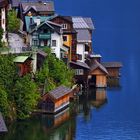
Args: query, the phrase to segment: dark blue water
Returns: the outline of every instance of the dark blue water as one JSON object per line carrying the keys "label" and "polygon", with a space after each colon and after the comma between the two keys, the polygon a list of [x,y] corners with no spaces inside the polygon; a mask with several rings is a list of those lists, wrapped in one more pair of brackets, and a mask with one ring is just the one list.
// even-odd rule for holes
{"label": "dark blue water", "polygon": [[[100,140],[135,140],[140,140],[140,107],[139,109],[140,101],[140,89],[139,91],[140,83],[140,0],[85,0],[56,1],[57,10],[61,13],[68,15],[78,15],[89,16],[93,18],[95,25],[96,30],[93,35],[93,47],[95,52],[101,54],[104,61],[121,61],[123,64],[121,83],[122,88],[109,90],[107,92],[108,103],[102,108],[98,110],[93,108],[91,112],[91,116],[88,122],[84,122],[82,115],[77,116],[76,129],[76,140],[91,140],[95,139]],[[66,4],[68,6],[62,6]]]}
{"label": "dark blue water", "polygon": [[[8,140],[24,139],[28,140],[42,140],[46,139],[51,140],[65,140],[69,139],[74,140],[140,140],[140,73],[140,0],[72,0],[55,0],[56,11],[63,15],[84,16],[88,16],[93,18],[96,30],[94,31],[93,38],[93,48],[96,53],[101,53],[103,61],[120,61],[123,63],[123,67],[121,71],[122,76],[120,80],[121,87],[117,88],[107,89],[106,93],[107,99],[102,101],[98,102],[94,99],[92,99],[96,97],[90,97],[86,101],[82,100],[80,104],[75,107],[76,110],[72,111],[73,115],[64,121],[61,120],[62,123],[56,127],[47,120],[49,119],[44,116],[23,122],[19,122],[9,126],[10,131],[7,136],[1,138]],[[48,125],[52,126],[48,130]],[[54,123],[54,119],[52,118],[52,122]],[[104,92],[103,95],[104,98]]]}

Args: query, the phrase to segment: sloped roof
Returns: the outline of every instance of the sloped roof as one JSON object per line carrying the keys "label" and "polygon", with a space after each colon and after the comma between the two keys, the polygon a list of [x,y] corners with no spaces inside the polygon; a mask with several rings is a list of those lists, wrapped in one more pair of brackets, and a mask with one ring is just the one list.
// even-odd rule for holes
{"label": "sloped roof", "polygon": [[32,18],[35,23],[35,20],[38,18],[40,18],[40,22],[44,22],[44,21],[49,19],[50,18],[52,17],[42,16],[36,16],[28,17],[30,16],[25,16],[25,21],[26,27],[26,31],[29,32],[30,22],[30,18]]}
{"label": "sloped roof", "polygon": [[37,10],[36,11],[40,12],[45,11],[43,12],[50,11],[48,12],[53,11],[55,11],[54,6],[54,2],[52,1],[47,1],[45,2],[25,2],[21,4],[23,9],[24,14],[25,13],[32,7],[35,7],[33,8]]}
{"label": "sloped roof", "polygon": [[93,30],[94,28],[94,26],[91,18],[85,17],[72,17],[73,25],[74,28],[77,29],[88,29]]}
{"label": "sloped roof", "polygon": [[37,30],[42,26],[46,24],[49,28],[56,32],[60,34],[61,29],[60,31],[61,27],[61,25],[57,24],[47,20],[45,20],[45,21],[40,24],[41,25],[35,26],[36,27],[29,32],[32,33]]}
{"label": "sloped roof", "polygon": [[58,99],[66,95],[71,92],[71,89],[64,86],[60,86],[55,89],[49,92],[48,94],[52,96],[51,97],[55,98],[53,99]]}
{"label": "sloped roof", "polygon": [[17,56],[14,60],[15,63],[24,63],[28,58],[32,59],[28,56]]}
{"label": "sloped roof", "polygon": [[103,62],[101,63],[104,67],[109,68],[118,68],[122,67],[122,63],[120,62]]}
{"label": "sloped roof", "polygon": [[0,0],[0,7],[4,7],[8,4],[8,0]]}
{"label": "sloped roof", "polygon": [[58,17],[63,19],[71,23],[74,23],[72,21],[72,17],[70,16],[64,16],[56,14],[49,19],[51,20]]}
{"label": "sloped roof", "polygon": [[76,29],[77,35],[77,41],[80,42],[91,42],[91,37],[90,32],[86,29],[80,30]]}
{"label": "sloped roof", "polygon": [[0,132],[7,132],[8,131],[4,121],[2,115],[0,111]]}
{"label": "sloped roof", "polygon": [[71,61],[70,64],[73,64],[87,69],[91,69],[90,68],[86,63],[78,61],[74,62],[75,61]]}
{"label": "sloped roof", "polygon": [[108,74],[108,72],[106,68],[101,64],[97,61],[95,60],[93,64],[90,66],[90,70],[91,72],[97,69],[97,68],[101,69],[104,73]]}

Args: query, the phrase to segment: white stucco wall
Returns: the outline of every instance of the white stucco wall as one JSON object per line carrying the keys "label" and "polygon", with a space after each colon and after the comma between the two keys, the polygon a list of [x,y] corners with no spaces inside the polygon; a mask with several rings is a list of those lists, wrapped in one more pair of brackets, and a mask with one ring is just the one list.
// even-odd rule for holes
{"label": "white stucco wall", "polygon": [[82,56],[82,60],[78,60],[84,62],[85,60],[85,53],[84,55],[85,49],[85,45],[83,44],[78,43],[77,46],[77,52],[76,50],[77,54],[83,55]]}
{"label": "white stucco wall", "polygon": [[6,12],[5,8],[2,8],[1,11],[1,26],[3,30],[4,34],[3,32],[3,37],[2,41],[6,42]]}
{"label": "white stucco wall", "polygon": [[[51,34],[51,46],[52,52],[56,54],[56,57],[60,59],[60,49],[62,45],[61,37],[62,36],[55,32]],[[56,47],[52,46],[52,40],[56,40]]]}

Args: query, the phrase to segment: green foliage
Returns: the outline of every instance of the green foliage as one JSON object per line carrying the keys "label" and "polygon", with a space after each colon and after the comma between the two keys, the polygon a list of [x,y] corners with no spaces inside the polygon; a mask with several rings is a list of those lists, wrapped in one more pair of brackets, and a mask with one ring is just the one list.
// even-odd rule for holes
{"label": "green foliage", "polygon": [[[18,77],[16,69],[16,67],[13,62],[13,58],[15,58],[11,55],[0,55],[0,110],[3,114],[4,116],[12,119],[15,118],[23,119],[29,116],[29,113],[33,110],[37,103],[39,96],[39,95],[37,92],[37,87],[34,81],[31,80],[31,76],[28,75],[24,77]],[[4,88],[1,88],[2,87]],[[14,113],[11,113],[12,112]]]}
{"label": "green foliage", "polygon": [[72,86],[73,77],[74,75],[73,71],[68,68],[67,67],[63,61],[58,59],[52,54],[51,55],[51,51],[48,47],[47,49],[45,49],[46,54],[47,52],[47,59],[46,59],[44,64],[42,68],[38,73],[37,71],[36,78],[37,82],[43,84],[41,83],[45,83],[45,79],[47,81],[46,84],[46,92],[50,91],[51,90],[60,85],[64,85],[70,87]]}
{"label": "green foliage", "polygon": [[1,84],[4,88],[5,89],[9,96],[10,98],[11,89],[13,88],[15,80],[17,79],[16,72],[16,67],[13,62],[13,56],[11,55],[6,55],[8,56],[1,55],[0,58],[0,82]]}
{"label": "green foliage", "polygon": [[2,112],[2,113],[6,118],[9,114],[8,115],[9,112],[9,107],[8,100],[8,96],[4,89],[0,86],[0,112]]}
{"label": "green foliage", "polygon": [[37,104],[37,102],[39,98],[39,94],[37,92],[37,88],[36,84],[32,81],[30,76],[29,75],[25,75],[27,76],[22,77],[18,80],[16,82],[14,92],[16,107],[17,112],[17,116],[19,119],[23,119],[27,117],[28,117],[28,116],[33,110]]}
{"label": "green foliage", "polygon": [[8,31],[11,32],[17,32],[19,30],[20,26],[20,21],[17,17],[17,12],[14,10],[10,10],[8,13]]}
{"label": "green foliage", "polygon": [[3,47],[2,38],[3,34],[3,30],[0,26],[0,48]]}

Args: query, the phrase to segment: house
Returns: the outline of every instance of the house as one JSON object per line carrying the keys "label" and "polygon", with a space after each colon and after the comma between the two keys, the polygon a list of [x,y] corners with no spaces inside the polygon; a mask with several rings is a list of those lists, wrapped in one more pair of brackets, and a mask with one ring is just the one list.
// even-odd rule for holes
{"label": "house", "polygon": [[7,16],[8,4],[8,0],[0,0],[0,28],[4,29],[3,30],[3,36],[2,41],[7,42],[7,38],[6,36],[7,32],[6,34],[7,28],[7,19],[6,21]]}
{"label": "house", "polygon": [[[57,58],[62,59],[65,55],[66,52],[68,52],[68,48],[64,46],[63,45],[62,34],[61,25],[55,23],[48,20],[43,21],[41,22],[42,17],[36,16],[38,17],[26,17],[26,28],[29,29],[29,35],[28,33],[29,43],[32,48],[36,48],[41,49],[46,47],[50,47],[52,51],[52,53],[56,55]],[[27,20],[29,21],[31,22],[27,22]]]}
{"label": "house", "polygon": [[18,75],[21,76],[23,76],[27,74],[28,73],[32,72],[32,61],[33,59],[31,57],[27,56],[17,56],[14,60],[14,62],[17,66]]}
{"label": "house", "polygon": [[81,83],[83,86],[87,86],[88,75],[90,68],[86,63],[78,61],[73,61],[69,62],[69,64],[70,68],[74,70],[75,72],[75,76],[74,77],[76,81],[76,83],[80,85]]}
{"label": "house", "polygon": [[95,61],[91,63],[90,68],[89,77],[89,81],[88,82],[90,86],[99,87],[107,87],[107,78],[108,72],[106,68],[96,60]]}
{"label": "house", "polygon": [[48,113],[55,113],[59,112],[65,108],[69,105],[69,101],[70,95],[72,91],[71,89],[64,86],[60,86],[55,89],[44,95],[43,94],[42,100],[39,105],[39,108],[43,111],[41,112]]}
{"label": "house", "polygon": [[0,133],[7,132],[8,131],[6,125],[2,116],[1,111],[0,114]]}
{"label": "house", "polygon": [[77,59],[76,51],[77,43],[77,34],[73,27],[72,17],[68,16],[55,15],[55,16],[49,19],[51,21],[58,24],[62,25],[63,41],[64,46],[67,46],[69,48],[68,57],[70,61],[76,61]]}
{"label": "house", "polygon": [[122,66],[122,63],[120,62],[102,62],[101,64],[106,68],[108,72],[108,76],[114,78],[118,78],[120,75],[120,71],[119,71]]}
{"label": "house", "polygon": [[[19,15],[20,19],[24,22],[22,23],[25,23],[25,16],[50,16],[54,15],[55,11],[54,7],[54,3],[53,1],[43,0],[36,0],[32,1],[30,0],[28,1],[21,1],[21,3],[19,5]],[[23,31],[25,31],[25,26],[23,26]]]}
{"label": "house", "polygon": [[77,45],[76,54],[78,54],[78,61],[85,62],[86,56],[91,53],[92,53],[92,33],[94,29],[94,26],[91,18],[85,17],[72,17],[73,26],[77,33]]}

